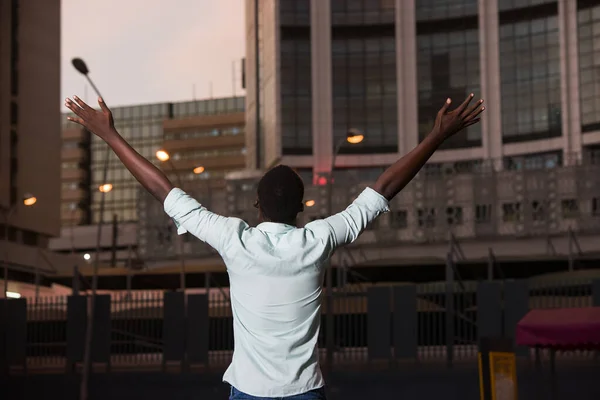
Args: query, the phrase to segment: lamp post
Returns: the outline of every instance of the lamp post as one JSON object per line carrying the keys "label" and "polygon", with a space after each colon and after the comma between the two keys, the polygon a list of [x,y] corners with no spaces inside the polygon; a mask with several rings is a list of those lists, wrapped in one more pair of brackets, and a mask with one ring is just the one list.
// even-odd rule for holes
{"label": "lamp post", "polygon": [[[327,269],[326,276],[326,294],[327,298],[326,309],[327,316],[326,323],[326,361],[327,369],[331,371],[333,361],[334,343],[334,329],[333,306],[332,268],[331,263]],[[337,157],[343,145],[347,142],[351,144],[358,144],[364,140],[364,135],[359,131],[355,129],[350,129],[347,133],[346,137],[340,139],[337,143],[332,157],[332,161],[327,182],[327,216],[331,216],[333,211],[333,174]]]}
{"label": "lamp post", "polygon": [[[176,239],[178,243],[179,250],[180,266],[180,290],[185,294],[186,284],[185,259],[184,246],[184,242],[182,236],[176,233]],[[182,189],[182,181],[181,176],[179,172],[176,168],[169,154],[166,150],[160,150],[156,151],[156,156],[159,161],[168,163],[172,171],[176,177],[178,186]]]}
{"label": "lamp post", "polygon": [[[96,255],[93,265],[92,288],[92,293],[87,305],[88,316],[86,325],[84,355],[82,376],[82,380],[80,388],[80,400],[88,400],[88,387],[89,377],[91,370],[91,347],[95,304],[98,281],[98,272],[100,260],[100,253],[102,229],[106,194],[112,190],[112,185],[107,183],[110,149],[107,145],[103,168],[103,183],[99,188],[103,194],[100,199],[100,205],[96,243]],[[89,76],[89,70],[85,62],[80,58],[73,58],[72,63],[73,67],[87,79],[98,97],[102,97],[98,89]]]}
{"label": "lamp post", "polygon": [[[4,226],[4,234],[5,248],[3,260],[3,271],[4,285],[3,292],[4,298],[8,298],[8,286],[9,260],[9,248],[8,244],[9,228],[11,218],[16,211],[18,203],[16,203],[8,207],[0,207],[0,213],[3,214]],[[37,202],[37,198],[31,194],[27,194],[22,197],[23,204],[27,207],[33,206]]]}
{"label": "lamp post", "polygon": [[[185,293],[186,285],[185,259],[184,244],[183,237],[180,235],[176,235],[178,240],[180,261],[180,287],[181,291]],[[183,184],[180,172],[176,168],[167,150],[161,149],[155,153],[157,159],[162,162],[167,162],[172,172],[175,174],[178,186],[183,189]],[[191,171],[195,174],[198,175],[202,174],[206,169],[202,166],[197,166]]]}

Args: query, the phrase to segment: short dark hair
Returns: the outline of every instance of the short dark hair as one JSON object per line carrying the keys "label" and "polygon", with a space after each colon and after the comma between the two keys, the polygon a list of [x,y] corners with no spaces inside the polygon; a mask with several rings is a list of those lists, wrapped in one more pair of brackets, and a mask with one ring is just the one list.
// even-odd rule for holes
{"label": "short dark hair", "polygon": [[257,190],[258,200],[258,205],[263,214],[269,221],[282,223],[293,221],[303,209],[304,183],[298,174],[291,167],[284,165],[279,165],[267,171],[259,181]]}

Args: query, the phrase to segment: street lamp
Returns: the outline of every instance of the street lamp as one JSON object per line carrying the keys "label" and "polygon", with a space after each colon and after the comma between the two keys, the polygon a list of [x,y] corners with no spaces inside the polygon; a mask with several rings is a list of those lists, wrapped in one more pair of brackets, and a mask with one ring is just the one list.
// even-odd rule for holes
{"label": "street lamp", "polygon": [[[3,289],[4,297],[8,299],[8,280],[9,262],[8,260],[9,256],[8,252],[9,248],[8,243],[9,229],[11,217],[13,216],[17,209],[18,203],[16,203],[11,206],[5,207],[0,206],[0,213],[3,214],[4,224],[4,230],[5,250],[3,260],[3,267],[4,287]],[[27,207],[33,206],[37,202],[37,198],[31,194],[27,193],[22,198],[23,205]]]}
{"label": "street lamp", "polygon": [[310,199],[305,202],[305,206],[308,207],[313,207],[315,204],[316,203],[315,200]]}
{"label": "street lamp", "polygon": [[[326,310],[327,314],[326,327],[326,352],[327,368],[330,369],[333,361],[334,336],[333,315],[333,301],[332,278],[333,271],[331,265],[327,268],[326,279],[326,293],[327,299]],[[352,128],[348,130],[346,137],[341,138],[337,143],[332,157],[332,161],[327,181],[327,216],[332,215],[333,174],[335,167],[337,157],[343,145],[347,143],[354,145],[360,143],[364,140],[364,134],[356,129]]]}
{"label": "street lamp", "polygon": [[177,180],[178,185],[181,189],[182,187],[182,181],[181,176],[177,169],[176,169],[174,164],[168,151],[167,151],[163,149],[159,149],[155,154],[157,159],[162,162],[168,162],[170,168],[175,175]]}
{"label": "street lamp", "polygon": [[[180,288],[183,294],[185,293],[186,283],[185,260],[184,243],[182,236],[176,234],[179,247],[180,267]],[[176,168],[171,158],[169,153],[163,149],[159,149],[155,154],[157,159],[162,162],[168,162],[171,169],[174,174],[175,174],[179,187],[182,188],[182,181],[181,176],[179,172]]]}
{"label": "street lamp", "polygon": [[159,150],[156,152],[156,156],[159,161],[163,162],[168,161],[170,160],[170,156],[168,152],[165,150]]}
{"label": "street lamp", "polygon": [[206,169],[202,166],[198,166],[193,169],[193,173],[197,175],[202,174],[205,170]]}
{"label": "street lamp", "polygon": [[99,186],[99,191],[103,193],[107,193],[113,190],[113,185],[109,183],[106,183]]}
{"label": "street lamp", "polygon": [[[82,380],[80,388],[80,400],[88,400],[88,388],[89,376],[91,369],[91,355],[92,335],[94,319],[96,294],[98,282],[98,272],[100,260],[99,256],[101,244],[101,240],[106,194],[112,189],[112,185],[106,183],[107,182],[110,152],[110,148],[107,144],[103,168],[103,183],[101,187],[108,189],[108,185],[110,185],[110,190],[100,190],[103,194],[100,199],[99,216],[96,243],[96,255],[93,266],[92,287],[92,293],[87,305],[88,307],[88,316],[86,325],[84,355],[82,376]],[[103,98],[100,92],[89,76],[89,70],[85,62],[80,58],[73,58],[72,63],[73,67],[86,78],[98,97]]]}

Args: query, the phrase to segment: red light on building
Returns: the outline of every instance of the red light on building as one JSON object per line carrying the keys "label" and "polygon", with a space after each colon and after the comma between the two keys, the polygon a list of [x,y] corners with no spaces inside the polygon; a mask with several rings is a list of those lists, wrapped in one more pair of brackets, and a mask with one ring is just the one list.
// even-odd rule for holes
{"label": "red light on building", "polygon": [[325,177],[321,176],[317,179],[317,185],[322,186],[326,185],[327,183],[327,179]]}

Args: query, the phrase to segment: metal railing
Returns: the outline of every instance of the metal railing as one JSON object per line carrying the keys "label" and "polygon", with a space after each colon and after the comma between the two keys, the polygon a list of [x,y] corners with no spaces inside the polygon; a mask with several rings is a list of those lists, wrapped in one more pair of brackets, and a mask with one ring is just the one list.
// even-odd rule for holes
{"label": "metal railing", "polygon": [[[470,281],[459,283],[443,282],[415,285],[410,284],[382,285],[367,283],[346,283],[337,287],[333,297],[333,322],[335,343],[333,368],[362,367],[380,358],[389,362],[401,357],[399,345],[403,347],[402,354],[409,353],[414,361],[452,364],[476,359],[480,329],[479,312],[489,308],[496,318],[506,324],[505,315],[507,308],[526,310],[537,308],[579,307],[600,306],[600,274],[596,270],[532,278],[526,281],[487,282],[504,292],[500,305],[478,303],[479,283]],[[182,324],[184,312],[177,304],[185,306],[184,301],[173,303],[168,297],[184,296],[180,293],[134,292],[128,295],[114,294],[106,298],[105,318],[95,325],[99,336],[105,336],[106,347],[99,341],[96,348],[105,348],[111,354],[97,355],[109,369],[162,369],[167,361],[185,367],[195,363],[203,368],[223,369],[230,362],[233,350],[233,333],[231,307],[227,290],[211,290],[207,294],[188,295],[187,324],[199,326],[198,337],[187,337]],[[8,359],[11,367],[28,371],[69,370],[78,368],[81,342],[78,321],[85,321],[85,309],[73,306],[82,296],[65,297],[42,297],[35,300],[2,300],[18,311],[8,312],[12,320],[2,322],[15,332],[5,337],[17,341],[9,345]],[[187,355],[166,358],[165,354],[176,354],[182,342],[201,340],[203,330],[206,336],[206,360],[199,363],[188,347]],[[397,333],[384,322],[398,319],[404,325],[413,326],[417,337],[412,345],[410,339],[396,339]],[[415,309],[407,309],[394,301],[394,296],[407,294],[414,299]],[[206,309],[193,308],[189,296],[206,296]],[[370,302],[381,298],[382,292],[389,300],[389,307],[369,307]],[[326,324],[322,323],[318,344],[324,356]],[[514,287],[524,287],[525,296],[514,298]],[[389,341],[388,351],[372,349]],[[504,334],[514,334],[514,327],[504,327]],[[20,363],[19,348],[22,344],[25,349]],[[590,359],[590,353],[581,353],[581,357]],[[198,319],[204,312],[206,319]],[[330,316],[323,314],[323,322]],[[376,328],[372,324],[384,324]]]}

